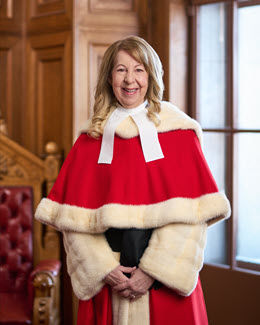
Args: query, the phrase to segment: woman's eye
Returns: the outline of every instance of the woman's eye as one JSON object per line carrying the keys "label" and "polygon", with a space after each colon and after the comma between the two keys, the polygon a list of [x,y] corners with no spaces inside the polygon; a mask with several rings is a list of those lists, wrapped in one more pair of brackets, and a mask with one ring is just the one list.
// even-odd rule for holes
{"label": "woman's eye", "polygon": [[135,71],[139,72],[143,72],[143,69],[139,68]]}
{"label": "woman's eye", "polygon": [[116,72],[124,72],[126,70],[122,68],[120,68],[116,70],[118,71]]}

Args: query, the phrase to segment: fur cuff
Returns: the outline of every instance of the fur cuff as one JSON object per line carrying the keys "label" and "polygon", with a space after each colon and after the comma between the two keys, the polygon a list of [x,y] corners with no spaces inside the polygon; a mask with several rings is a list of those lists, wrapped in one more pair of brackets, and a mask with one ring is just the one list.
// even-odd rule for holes
{"label": "fur cuff", "polygon": [[141,259],[139,266],[142,270],[168,287],[178,292],[182,295],[186,296],[190,295],[196,286],[199,272],[203,264],[204,249],[206,242],[206,238],[207,224],[196,225],[172,224],[154,230],[148,246]]}
{"label": "fur cuff", "polygon": [[103,287],[105,283],[103,281],[104,277],[120,264],[115,257],[104,235],[105,234],[86,234],[71,232],[64,232],[63,234],[64,244],[67,255],[67,265],[69,276],[70,274],[73,289],[77,297],[82,300],[86,300],[90,299],[98,293]]}
{"label": "fur cuff", "polygon": [[220,192],[207,194],[197,198],[183,198],[179,197],[158,203],[149,205],[134,205],[108,204],[103,206],[98,209],[90,209],[64,204],[60,204],[49,199],[42,199],[36,211],[35,216],[39,221],[50,225],[61,231],[71,231],[91,233],[102,233],[111,227],[122,228],[129,228],[133,227],[141,229],[161,227],[168,224],[173,223],[201,224],[206,222],[212,224],[220,220],[230,216],[230,205],[224,193]]}

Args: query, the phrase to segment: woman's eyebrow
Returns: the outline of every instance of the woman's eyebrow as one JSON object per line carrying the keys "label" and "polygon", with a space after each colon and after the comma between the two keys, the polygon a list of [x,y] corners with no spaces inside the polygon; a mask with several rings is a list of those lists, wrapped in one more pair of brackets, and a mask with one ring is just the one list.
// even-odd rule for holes
{"label": "woman's eyebrow", "polygon": [[116,65],[116,68],[120,66],[122,66],[127,67],[123,64],[120,64],[120,63]]}
{"label": "woman's eyebrow", "polygon": [[[120,66],[124,66],[125,68],[127,67],[123,64],[120,63],[115,66],[116,68]],[[140,66],[143,67],[145,66],[141,63],[139,64],[138,64],[134,66],[135,68]]]}

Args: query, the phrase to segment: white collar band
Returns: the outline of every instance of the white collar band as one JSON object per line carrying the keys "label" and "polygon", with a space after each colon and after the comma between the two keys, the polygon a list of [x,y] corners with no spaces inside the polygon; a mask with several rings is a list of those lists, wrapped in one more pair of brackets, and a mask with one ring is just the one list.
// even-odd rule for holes
{"label": "white collar band", "polygon": [[148,101],[147,100],[145,101],[137,107],[135,108],[128,109],[121,106],[120,105],[117,109],[118,111],[126,113],[128,117],[129,115],[131,116],[135,114],[139,113],[139,112],[144,110],[148,104]]}
{"label": "white collar band", "polygon": [[102,142],[98,163],[111,164],[113,157],[114,141],[115,131],[117,126],[130,115],[138,127],[143,152],[146,163],[148,162],[164,158],[161,147],[159,142],[158,135],[155,125],[147,116],[147,111],[146,107],[148,103],[146,99],[146,101],[137,107],[136,108],[128,109],[121,107],[119,107],[113,111],[106,123],[103,133]]}

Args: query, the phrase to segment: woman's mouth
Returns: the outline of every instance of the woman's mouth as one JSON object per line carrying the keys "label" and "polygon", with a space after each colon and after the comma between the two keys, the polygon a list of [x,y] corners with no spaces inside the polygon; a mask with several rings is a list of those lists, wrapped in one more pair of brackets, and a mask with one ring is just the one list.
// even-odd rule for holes
{"label": "woman's mouth", "polygon": [[130,88],[122,88],[124,92],[130,95],[135,94],[137,92],[138,88],[128,89]]}

